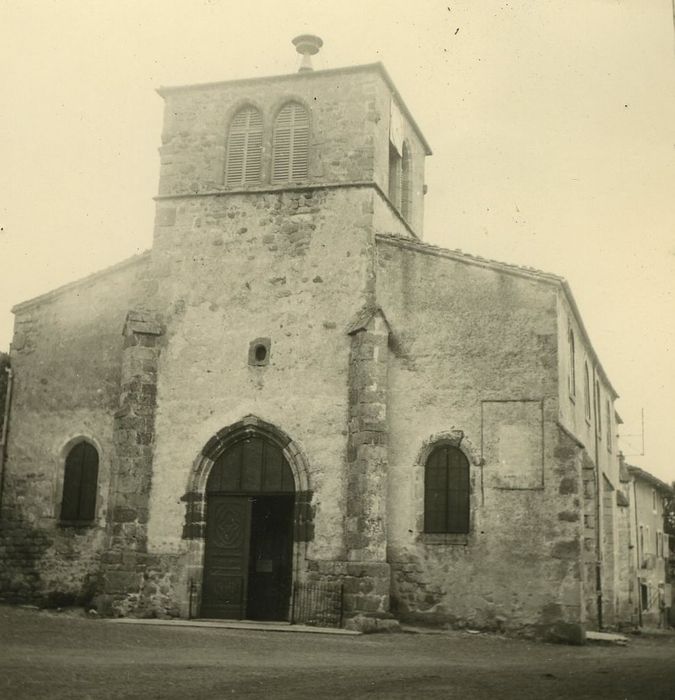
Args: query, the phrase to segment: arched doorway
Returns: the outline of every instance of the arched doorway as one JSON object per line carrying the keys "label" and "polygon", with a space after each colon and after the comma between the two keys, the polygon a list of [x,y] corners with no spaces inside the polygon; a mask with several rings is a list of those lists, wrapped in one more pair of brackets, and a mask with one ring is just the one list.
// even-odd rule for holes
{"label": "arched doorway", "polygon": [[206,516],[204,562],[200,617],[239,619],[287,620],[292,585],[293,533],[295,486],[292,471],[280,446],[263,436],[249,433],[232,443],[215,459],[206,483]]}

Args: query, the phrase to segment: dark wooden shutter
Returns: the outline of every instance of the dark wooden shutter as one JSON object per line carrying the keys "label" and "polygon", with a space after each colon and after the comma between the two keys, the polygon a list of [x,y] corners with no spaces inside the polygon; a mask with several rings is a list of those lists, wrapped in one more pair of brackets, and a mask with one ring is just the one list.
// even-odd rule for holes
{"label": "dark wooden shutter", "polygon": [[259,111],[252,107],[248,107],[238,111],[231,122],[228,135],[225,184],[229,186],[235,186],[260,182],[262,147],[262,117]]}
{"label": "dark wooden shutter", "polygon": [[96,508],[98,472],[98,453],[92,445],[82,442],[73,447],[66,458],[64,477],[60,518],[64,521],[90,521],[95,518]]}
{"label": "dark wooden shutter", "polygon": [[459,449],[452,447],[447,447],[446,452],[448,475],[448,494],[447,533],[469,533],[469,468],[468,461],[464,455]]}
{"label": "dark wooden shutter", "polygon": [[83,458],[83,442],[71,449],[66,459],[63,487],[61,509],[61,520],[68,521],[73,521],[78,519],[80,492],[80,487]]}
{"label": "dark wooden shutter", "polygon": [[435,449],[428,458],[425,467],[425,500],[424,531],[428,533],[469,533],[470,515],[469,509],[470,501],[469,466],[467,458],[459,449],[451,446],[442,446]]}
{"label": "dark wooden shutter", "polygon": [[95,448],[91,444],[83,443],[84,449],[81,477],[78,519],[82,521],[88,521],[95,519],[98,475],[98,454]]}
{"label": "dark wooden shutter", "polygon": [[425,532],[434,533],[441,533],[446,531],[447,498],[447,471],[444,450],[436,449],[428,458],[425,469]]}
{"label": "dark wooden shutter", "polygon": [[282,108],[275,122],[273,141],[273,157],[272,182],[279,182],[293,181],[305,178],[308,174],[309,146],[309,115],[307,111],[302,105],[295,103],[289,103]]}

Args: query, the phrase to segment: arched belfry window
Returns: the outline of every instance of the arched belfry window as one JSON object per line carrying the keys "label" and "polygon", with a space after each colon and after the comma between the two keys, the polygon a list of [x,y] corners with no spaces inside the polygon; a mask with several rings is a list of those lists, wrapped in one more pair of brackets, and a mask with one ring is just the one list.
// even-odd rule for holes
{"label": "arched belfry window", "polygon": [[410,149],[407,143],[404,142],[402,151],[401,170],[401,214],[406,220],[410,219],[412,211],[412,166]]}
{"label": "arched belfry window", "polygon": [[86,442],[80,442],[71,449],[66,457],[61,507],[60,520],[68,522],[87,522],[95,519],[96,507],[99,457],[96,448]]}
{"label": "arched belfry window", "polygon": [[281,109],[275,121],[273,137],[273,153],[272,182],[287,182],[305,178],[308,174],[309,146],[309,115],[307,109],[301,104],[294,102],[289,102]]}
{"label": "arched belfry window", "polygon": [[235,186],[256,183],[260,181],[261,173],[262,140],[263,128],[261,112],[252,107],[244,107],[235,114],[231,122],[228,134],[225,182],[227,186]]}
{"label": "arched belfry window", "polygon": [[468,459],[459,448],[449,445],[440,445],[433,449],[426,461],[425,468],[424,509],[424,532],[429,533],[468,533],[470,522],[470,476]]}

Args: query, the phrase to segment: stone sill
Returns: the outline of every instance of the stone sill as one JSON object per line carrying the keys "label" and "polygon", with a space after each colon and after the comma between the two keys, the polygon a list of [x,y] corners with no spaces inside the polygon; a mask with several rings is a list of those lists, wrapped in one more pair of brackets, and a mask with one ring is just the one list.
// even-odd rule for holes
{"label": "stone sill", "polygon": [[94,520],[80,521],[60,520],[58,523],[58,527],[61,528],[88,529],[96,527],[96,522]]}
{"label": "stone sill", "polygon": [[418,537],[418,541],[424,544],[431,545],[456,545],[467,546],[469,543],[469,533],[420,533]]}

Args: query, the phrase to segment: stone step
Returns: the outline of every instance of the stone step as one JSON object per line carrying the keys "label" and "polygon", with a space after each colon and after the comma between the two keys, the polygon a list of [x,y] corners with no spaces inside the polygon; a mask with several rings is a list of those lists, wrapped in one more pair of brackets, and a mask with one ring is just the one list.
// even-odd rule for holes
{"label": "stone step", "polygon": [[611,633],[592,631],[586,631],[586,638],[587,642],[592,642],[625,646],[628,644],[628,638],[623,635]]}

